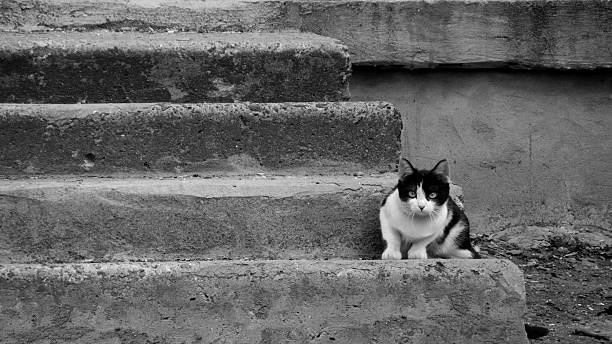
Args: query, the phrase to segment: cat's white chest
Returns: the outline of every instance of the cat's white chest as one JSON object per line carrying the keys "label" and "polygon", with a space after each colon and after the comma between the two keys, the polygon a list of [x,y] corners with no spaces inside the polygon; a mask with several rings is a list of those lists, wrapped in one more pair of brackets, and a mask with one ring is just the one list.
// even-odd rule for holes
{"label": "cat's white chest", "polygon": [[437,236],[442,233],[449,221],[448,216],[448,211],[446,206],[440,207],[432,217],[425,220],[422,218],[415,219],[405,207],[405,204],[401,201],[397,189],[387,199],[386,203],[381,209],[381,218],[385,218],[388,225],[400,233],[404,241],[415,241],[432,235]]}

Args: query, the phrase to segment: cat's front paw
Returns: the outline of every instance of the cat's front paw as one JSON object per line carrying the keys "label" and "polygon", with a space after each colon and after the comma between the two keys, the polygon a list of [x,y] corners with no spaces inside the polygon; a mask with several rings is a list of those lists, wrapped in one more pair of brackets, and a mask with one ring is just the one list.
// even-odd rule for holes
{"label": "cat's front paw", "polygon": [[402,256],[400,251],[392,250],[388,248],[387,249],[386,248],[382,254],[382,255],[381,259],[386,260],[399,260],[403,257]]}
{"label": "cat's front paw", "polygon": [[408,251],[407,255],[408,259],[426,259],[428,258],[427,254],[426,249],[418,249],[412,250],[412,249]]}

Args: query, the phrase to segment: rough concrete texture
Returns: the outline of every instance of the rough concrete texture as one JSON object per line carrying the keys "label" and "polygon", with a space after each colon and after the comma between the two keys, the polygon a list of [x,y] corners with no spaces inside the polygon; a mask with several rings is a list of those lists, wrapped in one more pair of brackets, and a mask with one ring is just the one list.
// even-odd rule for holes
{"label": "rough concrete texture", "polygon": [[290,29],[311,32],[339,39],[348,45],[354,62],[360,64],[404,65],[414,67],[428,67],[440,64],[466,64],[566,68],[612,67],[612,29],[612,2],[604,0],[541,1],[537,0],[517,1],[510,0],[494,1],[385,1],[249,0],[198,1],[184,0],[86,0],[72,1],[50,0],[14,0],[1,3],[0,27],[6,30],[26,31],[56,29],[168,30],[223,31],[273,31]]}
{"label": "rough concrete texture", "polygon": [[79,173],[94,174],[124,171],[217,172],[256,172],[292,168],[318,172],[331,169],[341,169],[345,171],[391,171],[395,169],[400,144],[401,116],[390,104],[383,102],[366,103],[293,103],[174,104],[92,104],[50,105],[0,104],[0,174],[17,175],[52,173]]}
{"label": "rough concrete texture", "polygon": [[96,31],[88,32],[3,33],[0,37],[0,102],[51,103],[192,102],[217,102],[250,101],[266,102],[283,101],[334,101],[348,99],[348,77],[350,73],[350,63],[347,48],[334,39],[303,33],[216,33],[212,34],[127,32]]}
{"label": "rough concrete texture", "polygon": [[0,338],[3,343],[203,343],[432,343],[514,343],[528,343],[524,330],[525,294],[521,271],[511,262],[504,260],[454,261],[416,260],[410,261],[232,261],[202,262],[45,265],[0,265],[0,321],[3,325]]}
{"label": "rough concrete texture", "polygon": [[[0,183],[0,257],[0,263],[197,259],[213,259],[378,258],[384,248],[379,229],[378,212],[381,201],[398,180],[393,173],[378,177],[251,177],[203,179],[197,178],[141,179],[80,178],[62,179],[5,180]],[[454,199],[459,198],[460,189],[453,187]]]}
{"label": "rough concrete texture", "polygon": [[476,231],[488,231],[515,226],[563,226],[580,231],[610,231],[612,227],[612,187],[610,171],[612,167],[612,73],[608,71],[586,72],[524,72],[476,71],[464,72],[450,71],[422,72],[363,70],[356,71],[352,80],[351,90],[356,100],[380,99],[393,102],[402,114],[405,128],[402,138],[402,152],[419,166],[431,166],[442,157],[451,160],[451,174],[454,181],[463,187],[466,204]]}
{"label": "rough concrete texture", "polygon": [[596,226],[575,229],[564,226],[551,226],[547,227],[539,226],[516,226],[497,231],[487,236],[490,240],[507,244],[512,245],[522,252],[534,252],[561,247],[574,249],[583,247],[598,248],[604,249],[607,247],[612,247],[612,231],[608,228],[600,228]]}

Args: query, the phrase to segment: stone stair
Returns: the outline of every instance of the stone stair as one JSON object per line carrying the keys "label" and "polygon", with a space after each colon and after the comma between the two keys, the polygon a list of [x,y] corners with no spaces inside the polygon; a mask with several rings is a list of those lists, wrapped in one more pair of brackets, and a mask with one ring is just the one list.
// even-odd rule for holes
{"label": "stone stair", "polygon": [[274,101],[336,101],[348,98],[348,81],[350,66],[347,48],[333,39],[305,33],[218,33],[204,34],[179,32],[169,33],[114,32],[102,30],[90,32],[3,33],[0,62],[3,66],[0,102],[53,103],[230,102],[237,101],[269,102]]}
{"label": "stone stair", "polygon": [[0,212],[2,219],[0,262],[9,263],[55,262],[146,261],[185,259],[326,259],[341,258],[352,259],[379,258],[382,243],[377,226],[377,206],[395,180],[391,173],[379,176],[355,178],[351,176],[253,176],[200,178],[196,177],[128,178],[61,177],[4,181],[0,188]]}
{"label": "stone stair", "polygon": [[164,172],[210,174],[243,174],[247,171],[264,173],[290,169],[311,173],[335,170],[339,172],[369,172],[382,173],[394,170],[399,148],[399,137],[401,133],[401,117],[391,104],[384,102],[320,102],[316,103],[236,103],[156,104],[0,104],[0,151],[2,155],[0,174],[15,175],[26,173],[73,173]]}
{"label": "stone stair", "polygon": [[384,261],[258,260],[254,261],[231,261],[79,264],[59,265],[14,265],[0,270],[0,300],[3,307],[2,325],[11,331],[2,331],[3,343],[59,342],[64,343],[374,343],[519,343],[527,342],[523,332],[524,290],[521,271],[510,262],[501,260],[461,261]]}
{"label": "stone stair", "polygon": [[[21,1],[1,5],[10,10],[0,20],[4,31],[0,37],[0,151],[0,342],[5,343],[331,343],[502,343],[527,343],[522,320],[525,309],[525,294],[521,271],[507,260],[446,261],[378,261],[382,246],[376,214],[381,200],[396,182],[396,162],[401,148],[402,118],[389,102],[347,102],[350,67],[349,49],[336,39],[300,32],[290,32],[261,7],[262,2],[214,3],[179,1],[175,7],[162,2],[77,2]],[[299,20],[314,3],[271,3],[266,5]],[[176,16],[175,24],[161,23],[165,15]]]}
{"label": "stone stair", "polygon": [[135,1],[95,0],[62,1],[54,0],[17,0],[3,3],[4,16],[0,16],[0,27],[6,31],[83,30],[103,29],[121,31],[265,32],[292,30],[314,33],[338,39],[348,45],[354,63],[362,65],[400,65],[414,68],[447,65],[577,69],[611,67],[612,12],[612,4],[606,0],[551,1],[527,0],[522,1],[500,0],[473,2],[443,0],[434,2],[403,0],[382,2],[374,0],[359,1],[281,0],[233,0],[211,1],[173,0],[139,0]]}

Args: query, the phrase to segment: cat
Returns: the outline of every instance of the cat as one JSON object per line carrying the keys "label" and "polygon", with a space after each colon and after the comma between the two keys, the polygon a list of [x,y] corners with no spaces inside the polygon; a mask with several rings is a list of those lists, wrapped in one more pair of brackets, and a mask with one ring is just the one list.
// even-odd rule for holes
{"label": "cat", "polygon": [[453,200],[449,195],[450,188],[449,167],[447,160],[439,161],[432,170],[416,170],[408,160],[401,158],[399,165],[400,177],[398,183],[392,191],[383,201],[380,210],[380,221],[382,236],[387,245],[382,255],[382,259],[400,259],[408,246],[406,255],[408,259],[447,258],[480,258],[480,253],[471,245],[468,219],[463,211]]}

